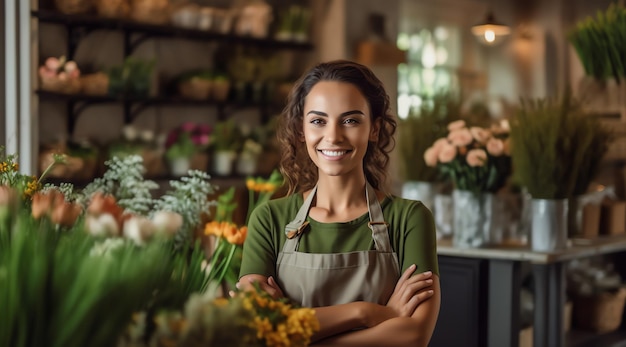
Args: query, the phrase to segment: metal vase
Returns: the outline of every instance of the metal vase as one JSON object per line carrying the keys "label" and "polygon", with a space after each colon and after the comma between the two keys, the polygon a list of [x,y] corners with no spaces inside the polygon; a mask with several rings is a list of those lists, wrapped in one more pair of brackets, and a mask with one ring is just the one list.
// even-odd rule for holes
{"label": "metal vase", "polygon": [[568,228],[568,199],[560,199],[556,200],[550,199],[535,199],[533,198],[531,202],[532,211],[531,236],[531,250],[541,252],[547,252],[565,249],[567,240]]}
{"label": "metal vase", "polygon": [[474,248],[488,246],[492,241],[492,233],[494,229],[492,228],[493,194],[486,194],[474,193],[470,191],[454,189],[453,194],[454,213],[453,242],[453,246],[461,248]]}
{"label": "metal vase", "polygon": [[406,181],[403,185],[401,194],[403,198],[413,200],[420,201],[428,208],[432,211],[434,211],[434,197],[436,192],[436,188],[434,183],[430,182],[420,181]]}

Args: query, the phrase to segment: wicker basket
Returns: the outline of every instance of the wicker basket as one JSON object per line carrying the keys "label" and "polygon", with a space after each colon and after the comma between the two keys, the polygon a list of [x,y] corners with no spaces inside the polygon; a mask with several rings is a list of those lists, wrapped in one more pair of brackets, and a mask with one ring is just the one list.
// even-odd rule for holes
{"label": "wicker basket", "polygon": [[76,78],[71,78],[61,79],[56,76],[52,77],[45,77],[41,76],[40,79],[40,85],[41,89],[48,91],[63,93],[68,94],[75,94],[80,93],[82,88],[81,84],[80,79]]}
{"label": "wicker basket", "polygon": [[211,80],[204,79],[198,78],[194,78],[189,80],[178,83],[178,89],[181,96],[185,98],[197,100],[203,100],[208,99],[211,93],[213,84]]}
{"label": "wicker basket", "polygon": [[151,24],[164,24],[170,22],[170,7],[169,0],[131,0],[131,12],[130,16],[133,20]]}
{"label": "wicker basket", "polygon": [[103,17],[110,18],[119,18],[121,19],[129,17],[131,11],[130,0],[95,0],[95,5],[98,15]]}
{"label": "wicker basket", "polygon": [[593,296],[585,297],[581,296],[574,299],[573,307],[575,324],[578,329],[589,330],[599,333],[604,333],[616,330],[620,325],[622,320],[622,316],[626,299],[626,288],[621,288],[614,292],[606,292]]}
{"label": "wicker basket", "polygon": [[65,14],[80,14],[88,12],[93,8],[93,0],[55,0],[55,5],[57,9],[61,12]]}
{"label": "wicker basket", "polygon": [[109,81],[108,75],[104,73],[101,72],[97,73],[81,76],[80,80],[82,88],[82,93],[90,95],[105,95],[108,93]]}

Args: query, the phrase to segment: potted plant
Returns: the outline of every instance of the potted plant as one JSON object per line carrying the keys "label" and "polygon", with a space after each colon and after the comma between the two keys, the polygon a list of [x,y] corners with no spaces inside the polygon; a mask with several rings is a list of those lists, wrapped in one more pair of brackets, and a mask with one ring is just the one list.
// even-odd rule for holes
{"label": "potted plant", "polygon": [[494,201],[494,194],[504,187],[511,172],[511,160],[508,142],[508,121],[504,120],[488,129],[475,126],[468,126],[464,120],[458,120],[449,124],[447,136],[437,139],[423,154],[425,163],[431,167],[436,167],[443,176],[449,179],[454,185],[453,195],[454,213],[453,242],[456,247],[478,247],[500,242],[506,222],[500,219],[501,215],[496,209],[502,205]]}
{"label": "potted plant", "polygon": [[177,87],[180,95],[185,98],[197,100],[204,100],[209,98],[212,92],[213,82],[213,73],[209,70],[194,70],[182,74],[177,80]]}
{"label": "potted plant", "polygon": [[208,157],[207,150],[210,144],[212,131],[211,127],[205,124],[199,124],[191,122],[186,122],[170,131],[165,142],[165,156],[169,164],[171,174],[178,176],[185,175],[189,169],[194,169],[205,171],[208,164]]}
{"label": "potted plant", "polygon": [[233,164],[242,143],[242,137],[241,132],[234,120],[230,119],[216,123],[214,135],[211,140],[211,146],[213,150],[213,172],[223,176],[231,174],[233,168]]}
{"label": "potted plant", "polygon": [[532,248],[536,250],[553,250],[565,247],[567,235],[567,215],[569,199],[585,193],[599,169],[600,162],[608,149],[608,145],[613,135],[602,125],[598,119],[585,113],[580,102],[572,97],[570,90],[561,97],[550,99],[524,99],[511,125],[511,143],[515,182],[526,189],[531,198],[532,214],[532,225],[531,230]]}

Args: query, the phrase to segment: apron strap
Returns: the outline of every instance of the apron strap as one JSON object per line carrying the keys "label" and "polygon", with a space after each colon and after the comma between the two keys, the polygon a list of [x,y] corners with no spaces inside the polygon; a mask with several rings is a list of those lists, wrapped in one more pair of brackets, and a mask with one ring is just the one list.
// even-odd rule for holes
{"label": "apron strap", "polygon": [[[372,232],[372,237],[374,241],[376,250],[383,252],[392,252],[391,246],[388,233],[388,225],[384,220],[382,209],[378,200],[374,188],[366,181],[366,199],[368,203],[369,220],[368,225]],[[295,252],[298,246],[300,237],[309,224],[306,219],[316,193],[317,185],[316,185],[303,203],[295,217],[285,228],[285,232],[287,239],[283,248],[283,252]]]}
{"label": "apron strap", "polygon": [[368,202],[369,221],[368,225],[372,231],[372,236],[377,250],[383,252],[392,252],[387,228],[388,224],[384,220],[382,210],[375,191],[368,181],[366,184],[366,198]]}

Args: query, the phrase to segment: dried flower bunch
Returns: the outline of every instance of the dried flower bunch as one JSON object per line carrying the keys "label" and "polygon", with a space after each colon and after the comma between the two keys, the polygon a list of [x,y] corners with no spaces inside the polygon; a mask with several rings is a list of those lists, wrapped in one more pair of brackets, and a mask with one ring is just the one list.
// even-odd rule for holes
{"label": "dried flower bunch", "polygon": [[504,186],[511,173],[511,163],[509,139],[509,128],[507,120],[503,120],[489,129],[472,126],[468,127],[463,119],[448,124],[448,135],[437,140],[424,153],[424,160],[428,166],[437,167],[443,175],[452,181],[456,189],[467,190],[475,193],[490,192],[496,192]]}

